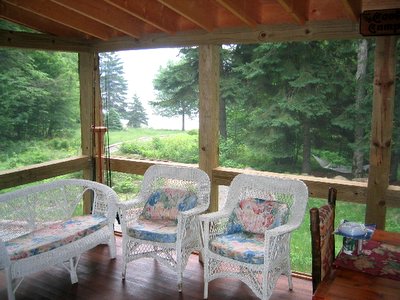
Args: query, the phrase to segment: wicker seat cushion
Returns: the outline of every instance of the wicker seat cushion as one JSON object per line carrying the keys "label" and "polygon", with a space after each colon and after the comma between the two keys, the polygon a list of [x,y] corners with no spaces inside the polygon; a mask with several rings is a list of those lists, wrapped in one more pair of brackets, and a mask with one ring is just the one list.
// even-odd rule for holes
{"label": "wicker seat cushion", "polygon": [[177,218],[178,211],[186,211],[193,208],[197,205],[197,197],[194,192],[190,192],[186,190],[170,188],[164,188],[154,191],[149,197],[145,205],[140,218],[142,220],[146,219],[149,220],[163,220],[176,220]]}
{"label": "wicker seat cushion", "polygon": [[220,255],[239,261],[254,264],[264,264],[264,234],[257,234],[246,232],[241,232],[239,233],[221,235],[210,241],[210,250]]}
{"label": "wicker seat cushion", "polygon": [[286,223],[288,218],[289,209],[286,203],[275,201],[272,195],[267,200],[256,198],[248,198],[241,200],[233,211],[228,222],[226,233],[218,236],[210,241],[210,249],[217,254],[243,262],[255,264],[262,264],[264,261],[264,231],[279,226]]}
{"label": "wicker seat cushion", "polygon": [[151,241],[157,242],[168,243],[175,243],[176,241],[177,225],[175,221],[166,219],[166,220],[157,219],[153,220],[140,219],[137,223],[127,228],[128,235],[134,238]]}
{"label": "wicker seat cushion", "polygon": [[107,218],[102,216],[90,215],[86,215],[84,216],[78,216],[62,222],[55,223],[46,227],[18,237],[8,241],[5,243],[7,251],[11,260],[16,260],[32,256],[49,251],[80,239],[100,229],[108,224]]}
{"label": "wicker seat cushion", "polygon": [[267,229],[271,229],[284,224],[287,222],[289,214],[289,208],[286,203],[275,201],[273,196],[271,194],[270,199],[248,198],[241,200],[236,208],[235,208],[230,217],[227,228],[227,233],[249,232],[252,233],[263,234]]}
{"label": "wicker seat cushion", "polygon": [[141,214],[138,219],[137,223],[127,227],[127,231],[128,235],[134,238],[157,242],[170,243],[176,243],[177,223],[178,211],[186,211],[194,208],[197,204],[197,198],[196,194],[183,189],[165,188],[157,190],[150,195],[145,205]]}

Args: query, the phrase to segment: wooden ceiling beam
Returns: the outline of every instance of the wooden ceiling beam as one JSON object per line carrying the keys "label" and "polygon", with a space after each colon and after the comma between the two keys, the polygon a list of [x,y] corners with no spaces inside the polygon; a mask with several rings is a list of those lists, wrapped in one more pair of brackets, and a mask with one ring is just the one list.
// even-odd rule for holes
{"label": "wooden ceiling beam", "polygon": [[294,24],[268,25],[260,25],[255,28],[246,27],[225,29],[206,33],[201,31],[180,32],[174,35],[160,34],[150,34],[137,41],[124,37],[119,38],[115,38],[109,41],[93,41],[92,45],[96,51],[102,52],[141,49],[151,49],[169,47],[189,47],[207,44],[230,44],[234,43],[241,44],[254,44],[268,42],[309,41],[331,39],[357,39],[362,37],[359,31],[358,25],[350,21],[345,22],[341,21],[318,21],[316,22],[310,21],[303,27]]}
{"label": "wooden ceiling beam", "polygon": [[91,41],[86,39],[64,38],[54,37],[56,36],[40,33],[15,32],[8,30],[0,30],[0,47],[23,48],[27,49],[44,50],[70,52],[94,52]]}
{"label": "wooden ceiling beam", "polygon": [[137,19],[113,6],[101,1],[95,0],[50,0],[50,1],[58,4],[68,9],[69,9],[82,16],[103,24],[134,38],[139,38],[143,32],[143,23]]}
{"label": "wooden ceiling beam", "polygon": [[37,0],[33,1],[29,0],[3,0],[4,2],[32,13],[51,20],[55,22],[74,29],[103,40],[108,40],[113,36],[113,32],[107,27],[90,19],[84,17],[80,15],[78,15],[55,4],[49,5],[48,1],[41,0]]}
{"label": "wooden ceiling beam", "polygon": [[309,0],[277,0],[278,3],[284,8],[286,12],[290,14],[295,21],[300,25],[304,25],[305,23],[308,19],[308,12]]}
{"label": "wooden ceiling beam", "polygon": [[360,0],[342,0],[343,6],[344,6],[348,16],[355,22],[359,20],[360,15],[362,11],[362,1]]}
{"label": "wooden ceiling beam", "polygon": [[209,2],[202,0],[198,1],[166,0],[157,0],[162,4],[166,6],[180,15],[189,20],[198,26],[205,30],[209,32],[214,31],[215,25],[213,14],[213,10],[208,7]]}
{"label": "wooden ceiling beam", "polygon": [[[36,30],[36,31],[57,36],[71,37],[80,38],[84,38],[88,39],[90,37],[88,35],[79,31],[73,29],[69,27],[64,26],[51,20],[31,13],[31,12],[19,9],[16,7],[0,1],[0,17],[1,17],[11,22]],[[45,27],[46,32],[42,31]]]}
{"label": "wooden ceiling beam", "polygon": [[133,1],[119,0],[106,0],[104,1],[114,6],[123,11],[164,32],[170,34],[172,34],[177,31],[177,26],[175,21],[178,16],[175,12],[167,8],[156,0],[137,0]]}
{"label": "wooden ceiling beam", "polygon": [[362,0],[362,11],[367,10],[375,10],[394,9],[398,9],[399,7],[399,0]]}
{"label": "wooden ceiling beam", "polygon": [[249,26],[254,27],[256,27],[258,24],[254,15],[249,12],[246,6],[246,5],[250,3],[249,1],[245,1],[225,0],[216,0],[217,4],[218,3],[230,12],[237,17],[244,23]]}

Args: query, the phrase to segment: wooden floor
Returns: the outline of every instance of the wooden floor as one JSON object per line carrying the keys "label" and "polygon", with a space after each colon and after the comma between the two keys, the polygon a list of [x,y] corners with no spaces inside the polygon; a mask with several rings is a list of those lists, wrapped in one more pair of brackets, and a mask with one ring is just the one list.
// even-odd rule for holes
{"label": "wooden floor", "polygon": [[[176,276],[172,271],[152,259],[143,259],[132,262],[128,265],[126,281],[121,280],[121,238],[117,237],[117,257],[114,261],[109,259],[107,246],[100,246],[82,255],[78,269],[79,283],[72,285],[70,281],[69,274],[65,269],[57,267],[26,277],[17,291],[16,300],[29,299],[99,299],[112,300],[117,299],[121,300],[126,299],[166,300],[179,299],[203,299],[203,268],[196,255],[192,255],[184,274],[182,294],[177,291]],[[246,285],[237,280],[231,279],[216,279],[209,284],[209,300],[240,299],[257,299]],[[287,277],[281,277],[271,299],[290,300],[296,300],[311,299],[311,281],[297,278],[293,279],[294,288],[292,292],[288,291]],[[5,285],[4,274],[0,275],[0,299],[7,299]]]}

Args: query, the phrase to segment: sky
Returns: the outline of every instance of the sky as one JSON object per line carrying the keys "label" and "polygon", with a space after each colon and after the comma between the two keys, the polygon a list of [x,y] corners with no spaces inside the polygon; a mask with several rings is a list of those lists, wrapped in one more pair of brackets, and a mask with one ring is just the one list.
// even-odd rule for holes
{"label": "sky", "polygon": [[[139,97],[146,111],[148,118],[148,127],[156,129],[173,129],[180,130],[182,126],[181,117],[171,118],[167,118],[156,115],[152,109],[152,107],[147,103],[156,99],[156,93],[153,89],[153,80],[161,67],[165,67],[169,61],[178,61],[179,48],[164,48],[160,49],[134,50],[117,52],[123,63],[125,76],[128,86],[128,92],[127,99],[130,101],[135,94]],[[188,119],[185,120],[185,130],[188,130],[198,128],[198,118],[192,120]]]}

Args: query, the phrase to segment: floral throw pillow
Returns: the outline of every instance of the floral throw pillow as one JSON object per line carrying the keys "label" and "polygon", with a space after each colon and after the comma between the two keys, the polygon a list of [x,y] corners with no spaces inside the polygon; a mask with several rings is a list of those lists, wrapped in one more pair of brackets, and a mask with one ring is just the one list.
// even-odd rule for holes
{"label": "floral throw pillow", "polygon": [[140,218],[148,219],[146,220],[153,219],[173,220],[177,219],[178,211],[185,211],[189,210],[193,208],[197,205],[197,197],[195,193],[190,191],[178,189],[170,188],[163,188],[157,190],[150,195],[145,205]]}
{"label": "floral throw pillow", "polygon": [[[228,222],[227,233],[229,234],[241,232],[249,232],[259,234],[263,234],[267,229],[271,229],[284,224],[287,222],[289,215],[289,208],[287,204],[279,201],[254,198],[247,198],[240,201],[238,205],[234,210],[231,215]],[[271,194],[270,199],[274,199]]]}

